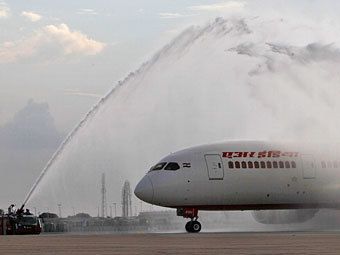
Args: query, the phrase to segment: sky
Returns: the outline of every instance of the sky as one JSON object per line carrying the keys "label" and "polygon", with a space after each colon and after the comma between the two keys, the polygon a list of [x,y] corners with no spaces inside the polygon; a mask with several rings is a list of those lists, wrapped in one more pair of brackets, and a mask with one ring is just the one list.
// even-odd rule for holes
{"label": "sky", "polygon": [[244,2],[228,2],[217,5],[206,5],[206,2],[183,1],[71,1],[0,1],[0,26],[2,27],[0,37],[0,124],[6,123],[13,117],[14,113],[24,106],[30,98],[40,102],[47,102],[54,117],[58,128],[64,132],[69,131],[90,108],[102,96],[121,79],[127,74],[135,69],[154,52],[183,29],[196,22],[202,12],[213,12],[218,15],[219,9],[226,11],[230,9],[238,10],[243,8]]}
{"label": "sky", "polygon": [[300,18],[306,16],[326,22],[337,16],[340,4],[336,1],[264,1],[182,1],[176,0],[100,1],[53,1],[31,0],[26,1],[10,0],[0,0],[0,125],[4,125],[12,119],[16,112],[23,108],[30,99],[48,104],[51,113],[60,132],[68,132],[95,103],[123,78],[184,29],[189,26],[204,23],[219,16],[234,16],[243,15],[250,17],[265,15]]}
{"label": "sky", "polygon": [[[332,34],[339,25],[340,1],[322,0],[248,0],[241,1],[150,0],[114,1],[100,0],[94,1],[84,0],[80,1],[0,0],[0,162],[2,169],[0,173],[12,172],[8,180],[3,180],[13,186],[18,176],[22,177],[23,188],[11,197],[0,187],[0,202],[9,199],[20,199],[25,191],[27,191],[62,139],[106,93],[131,72],[135,70],[155,53],[189,26],[203,25],[219,17],[229,18],[236,17],[251,19],[261,17],[265,20],[283,18],[294,24],[313,30],[318,24],[322,24],[324,42],[339,44],[337,37]],[[274,33],[281,31],[270,31]]]}

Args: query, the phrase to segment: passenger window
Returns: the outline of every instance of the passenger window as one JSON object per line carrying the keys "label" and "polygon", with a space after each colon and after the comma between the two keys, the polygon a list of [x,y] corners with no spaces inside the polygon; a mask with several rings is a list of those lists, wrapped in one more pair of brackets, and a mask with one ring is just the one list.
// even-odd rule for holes
{"label": "passenger window", "polygon": [[257,161],[254,162],[254,166],[257,170],[259,167],[259,162]]}
{"label": "passenger window", "polygon": [[290,168],[290,162],[289,161],[285,161],[285,168]]}
{"label": "passenger window", "polygon": [[284,168],[284,162],[283,161],[279,161],[279,166],[280,168]]}
{"label": "passenger window", "polygon": [[168,163],[166,167],[165,166],[164,170],[168,170],[175,171],[179,169],[180,169],[180,167],[178,163],[174,162],[169,162],[171,163]]}
{"label": "passenger window", "polygon": [[155,171],[163,169],[163,168],[166,164],[166,162],[163,162],[159,163],[154,166],[149,170],[151,171]]}
{"label": "passenger window", "polygon": [[323,160],[321,163],[322,168],[326,168],[326,164]]}
{"label": "passenger window", "polygon": [[243,162],[241,164],[243,169],[246,169],[247,167],[247,165],[245,161],[241,161]]}
{"label": "passenger window", "polygon": [[248,163],[248,168],[252,169],[253,167],[253,163],[254,162],[250,161]]}
{"label": "passenger window", "polygon": [[229,169],[233,169],[234,167],[234,163],[231,161],[229,161],[228,164]]}
{"label": "passenger window", "polygon": [[264,161],[262,161],[260,162],[261,168],[266,168],[266,165]]}
{"label": "passenger window", "polygon": [[267,161],[267,168],[272,168],[272,162],[271,161]]}
{"label": "passenger window", "polygon": [[278,164],[277,161],[273,161],[273,168],[278,168]]}
{"label": "passenger window", "polygon": [[235,163],[235,168],[239,169],[240,167],[240,163],[241,162],[237,161]]}
{"label": "passenger window", "polygon": [[292,168],[296,168],[296,162],[295,161],[291,161],[291,164]]}

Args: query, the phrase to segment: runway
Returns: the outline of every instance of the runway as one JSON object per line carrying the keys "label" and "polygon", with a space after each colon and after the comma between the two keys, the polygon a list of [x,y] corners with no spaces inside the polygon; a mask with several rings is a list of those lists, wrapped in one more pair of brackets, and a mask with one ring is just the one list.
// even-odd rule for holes
{"label": "runway", "polygon": [[158,234],[127,234],[69,235],[65,234],[55,235],[25,236],[0,236],[0,254],[42,255],[43,254],[63,255],[68,254],[79,255],[146,254],[148,255],[153,254],[198,254],[202,255],[207,254],[253,254],[316,254],[340,254],[340,232],[274,232],[272,233],[210,233],[188,234],[184,233]]}

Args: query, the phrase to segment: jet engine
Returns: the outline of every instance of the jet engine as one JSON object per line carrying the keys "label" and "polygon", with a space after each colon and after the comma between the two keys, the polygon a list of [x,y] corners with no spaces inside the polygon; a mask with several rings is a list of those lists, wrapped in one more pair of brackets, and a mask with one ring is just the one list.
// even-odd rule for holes
{"label": "jet engine", "polygon": [[300,223],[305,222],[313,218],[315,215],[319,210],[317,209],[298,209],[294,210],[272,210],[254,211],[253,210],[252,215],[257,222],[264,224],[285,224]]}

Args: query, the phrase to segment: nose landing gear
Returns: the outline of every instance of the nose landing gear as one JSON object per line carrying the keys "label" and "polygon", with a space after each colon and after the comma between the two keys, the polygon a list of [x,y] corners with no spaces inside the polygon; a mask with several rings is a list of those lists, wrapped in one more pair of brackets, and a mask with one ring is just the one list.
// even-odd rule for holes
{"label": "nose landing gear", "polygon": [[190,221],[186,223],[185,228],[188,233],[197,233],[201,231],[201,226],[200,222],[197,221],[198,217],[198,210],[195,208],[178,208],[177,211],[177,215],[179,216],[183,216],[184,218],[188,218],[192,219]]}

